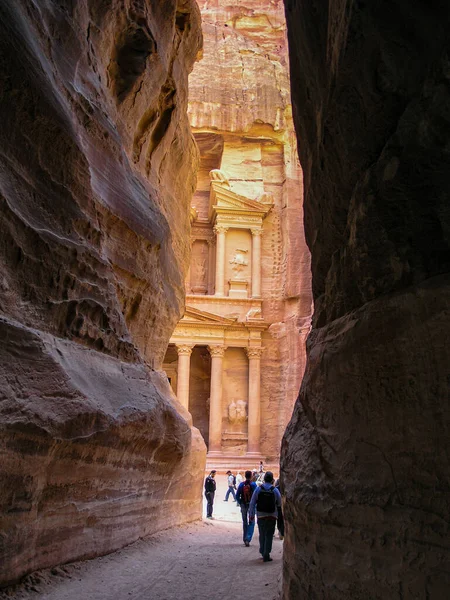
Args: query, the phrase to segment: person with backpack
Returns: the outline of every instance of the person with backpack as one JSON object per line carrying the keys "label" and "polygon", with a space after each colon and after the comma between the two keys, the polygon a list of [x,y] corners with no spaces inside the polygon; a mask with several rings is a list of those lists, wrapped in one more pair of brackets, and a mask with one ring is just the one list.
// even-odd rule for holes
{"label": "person with backpack", "polygon": [[212,513],[213,509],[214,498],[216,489],[216,483],[215,478],[216,470],[212,470],[208,476],[206,477],[204,486],[205,490],[205,495],[207,502],[207,513],[206,517],[209,519],[213,519]]}
{"label": "person with backpack", "polygon": [[243,524],[243,540],[246,547],[250,546],[254,530],[254,521],[249,524],[248,513],[250,504],[253,493],[257,487],[256,483],[252,481],[252,472],[248,469],[245,473],[245,480],[239,484],[236,494],[236,500],[241,509],[241,512]]}
{"label": "person with backpack", "polygon": [[231,493],[233,497],[233,501],[236,501],[235,488],[235,478],[231,471],[230,470],[226,473],[228,477],[228,489],[226,493],[224,501],[227,502],[230,494]]}
{"label": "person with backpack", "polygon": [[278,513],[278,507],[281,507],[281,496],[279,490],[274,487],[274,478],[272,472],[267,471],[264,476],[264,482],[253,493],[249,508],[249,522],[254,522],[256,511],[259,534],[259,550],[264,562],[272,561],[270,555]]}

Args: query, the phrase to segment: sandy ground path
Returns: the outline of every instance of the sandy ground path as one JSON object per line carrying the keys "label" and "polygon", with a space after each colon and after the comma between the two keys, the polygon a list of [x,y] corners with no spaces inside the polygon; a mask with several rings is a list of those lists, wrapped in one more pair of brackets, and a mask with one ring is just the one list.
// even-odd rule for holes
{"label": "sandy ground path", "polygon": [[215,506],[215,520],[206,520],[159,533],[107,556],[39,572],[29,577],[20,586],[0,592],[0,598],[32,600],[217,600],[227,597],[236,600],[276,599],[278,595],[282,553],[282,543],[276,534],[272,552],[273,562],[263,564],[258,551],[258,536],[257,531],[250,547],[243,546],[239,509],[234,502],[223,503],[223,484],[218,486]]}

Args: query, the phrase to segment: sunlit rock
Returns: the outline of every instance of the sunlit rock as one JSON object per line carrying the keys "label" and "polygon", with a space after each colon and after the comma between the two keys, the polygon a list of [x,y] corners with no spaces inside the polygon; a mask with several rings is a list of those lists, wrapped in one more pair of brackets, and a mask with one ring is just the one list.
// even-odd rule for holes
{"label": "sunlit rock", "polygon": [[187,77],[201,45],[200,18],[196,2],[110,1],[53,2],[18,0],[0,6],[1,83],[0,232],[0,393],[1,487],[0,583],[11,582],[26,572],[42,567],[111,551],[146,534],[200,516],[204,446],[189,417],[177,403],[160,369],[170,335],[184,310],[184,277],[187,269],[190,197],[195,187],[197,156],[187,118]]}

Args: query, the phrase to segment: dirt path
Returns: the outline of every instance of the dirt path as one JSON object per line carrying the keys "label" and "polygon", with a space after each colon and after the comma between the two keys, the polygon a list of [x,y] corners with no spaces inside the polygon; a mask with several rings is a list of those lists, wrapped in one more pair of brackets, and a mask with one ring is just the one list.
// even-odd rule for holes
{"label": "dirt path", "polygon": [[271,563],[263,563],[258,552],[258,535],[256,530],[254,540],[248,549],[243,544],[239,510],[233,502],[224,503],[222,493],[223,485],[219,485],[215,510],[215,520],[206,520],[183,527],[159,533],[105,557],[39,572],[14,589],[0,592],[0,599],[43,600],[218,600],[226,597],[236,599],[258,600],[263,596],[265,600],[272,600],[278,597],[279,579],[281,571],[282,542],[275,536]]}

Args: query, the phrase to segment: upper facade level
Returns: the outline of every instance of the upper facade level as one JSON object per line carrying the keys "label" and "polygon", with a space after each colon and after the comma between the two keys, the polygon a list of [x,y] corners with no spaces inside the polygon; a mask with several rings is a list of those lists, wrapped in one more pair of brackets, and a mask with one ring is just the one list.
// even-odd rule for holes
{"label": "upper facade level", "polygon": [[[260,317],[261,307],[261,237],[263,233],[263,222],[273,206],[272,194],[264,193],[257,199],[250,199],[233,191],[224,173],[217,168],[210,171],[210,188],[208,216],[200,217],[195,205],[191,212],[192,229],[191,234],[191,265],[186,281],[187,303],[199,306],[203,302],[198,296],[215,296],[216,303],[229,305],[231,300],[241,320],[250,313],[250,317]],[[205,307],[211,304],[211,298],[204,298]],[[222,313],[221,307],[213,311]]]}

